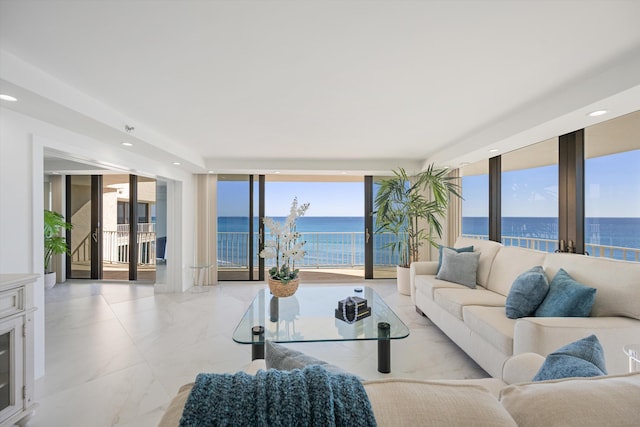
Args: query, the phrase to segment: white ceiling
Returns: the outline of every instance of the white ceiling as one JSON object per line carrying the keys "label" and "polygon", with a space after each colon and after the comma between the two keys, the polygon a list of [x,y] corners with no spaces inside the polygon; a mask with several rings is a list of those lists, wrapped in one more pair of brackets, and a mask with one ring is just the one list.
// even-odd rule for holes
{"label": "white ceiling", "polygon": [[[451,166],[489,156],[487,148],[498,148],[503,152],[620,115],[640,109],[640,1],[542,1],[534,0],[472,1],[60,1],[0,0],[1,91],[14,91],[22,100],[5,106],[120,147],[121,140],[136,142],[133,149],[167,162],[178,159],[192,172],[267,172],[271,171],[372,173],[402,166],[419,169],[426,161]],[[594,120],[585,114],[599,107],[610,109],[610,114]],[[124,133],[124,124],[136,127],[131,134]]]}

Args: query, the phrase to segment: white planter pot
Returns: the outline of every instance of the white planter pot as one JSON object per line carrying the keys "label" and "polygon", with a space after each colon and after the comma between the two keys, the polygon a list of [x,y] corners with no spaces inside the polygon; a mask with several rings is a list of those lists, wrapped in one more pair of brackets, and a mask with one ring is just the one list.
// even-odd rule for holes
{"label": "white planter pot", "polygon": [[397,288],[398,292],[404,295],[411,295],[410,278],[410,269],[408,268],[397,266]]}
{"label": "white planter pot", "polygon": [[45,273],[44,278],[44,283],[45,289],[50,289],[54,287],[56,283],[56,275],[55,271],[50,273]]}

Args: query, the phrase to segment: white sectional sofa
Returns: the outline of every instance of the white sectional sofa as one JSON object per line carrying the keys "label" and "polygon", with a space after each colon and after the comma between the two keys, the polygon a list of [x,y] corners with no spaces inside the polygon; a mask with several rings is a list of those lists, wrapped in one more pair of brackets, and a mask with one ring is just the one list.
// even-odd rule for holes
{"label": "white sectional sofa", "polygon": [[[505,365],[503,377],[504,381],[494,378],[459,380],[421,380],[393,378],[363,382],[378,426],[414,426],[418,425],[445,426],[467,425],[536,427],[541,426],[584,427],[609,425],[622,426],[640,425],[640,373],[588,378],[573,378],[533,383],[529,381],[544,362],[544,357],[531,353],[527,353],[511,358]],[[158,427],[177,427],[193,384],[183,385],[167,407]],[[258,358],[245,371],[251,374],[266,368],[264,360]]]}
{"label": "white sectional sofa", "polygon": [[[477,288],[473,289],[435,278],[438,262],[414,262],[411,266],[411,296],[418,310],[424,314],[494,378],[501,378],[504,364],[512,355],[531,352],[544,356],[569,343],[592,334],[596,334],[604,349],[607,368],[610,374],[626,373],[628,369],[628,360],[622,349],[624,344],[640,342],[640,263],[625,262],[573,254],[548,253],[513,247],[507,247],[495,242],[460,237],[453,247],[474,246],[474,251],[480,253],[477,275]],[[550,282],[561,267],[575,280],[597,290],[590,317],[528,317],[517,319],[506,318],[505,303],[512,283],[523,272],[538,265],[543,267],[546,276]]]}

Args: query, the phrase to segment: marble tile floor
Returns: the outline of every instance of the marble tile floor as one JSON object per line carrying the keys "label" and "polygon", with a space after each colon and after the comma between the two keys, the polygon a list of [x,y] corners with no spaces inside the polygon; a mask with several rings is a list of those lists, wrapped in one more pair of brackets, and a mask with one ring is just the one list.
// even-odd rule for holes
{"label": "marble tile floor", "polygon": [[[259,282],[223,282],[201,293],[163,294],[154,295],[153,286],[111,282],[70,281],[45,292],[46,375],[36,381],[36,399],[40,405],[28,427],[87,426],[95,427],[110,426],[156,426],[164,410],[180,386],[192,381],[199,372],[233,372],[243,369],[251,360],[251,346],[234,343],[231,337],[237,323],[259,289],[266,284]],[[394,279],[361,281],[376,290],[411,329],[410,337],[392,341],[391,374],[377,373],[377,347],[374,341],[288,344],[293,348],[340,366],[367,379],[394,377],[425,379],[443,379],[483,378],[488,375],[426,318],[417,314],[409,297],[397,294]],[[342,286],[354,287],[352,282]],[[338,282],[326,286],[340,286]]]}

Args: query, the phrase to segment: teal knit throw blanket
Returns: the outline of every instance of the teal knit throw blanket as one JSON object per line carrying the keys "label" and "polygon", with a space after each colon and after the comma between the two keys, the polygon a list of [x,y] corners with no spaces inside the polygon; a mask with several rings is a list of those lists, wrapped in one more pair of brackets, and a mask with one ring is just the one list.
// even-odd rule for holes
{"label": "teal knit throw blanket", "polygon": [[332,374],[319,365],[310,365],[301,370],[297,369],[291,371],[261,370],[254,376],[241,372],[233,374],[199,374],[185,405],[180,423],[182,427],[211,426],[375,426],[376,424],[368,397],[361,382],[357,377],[346,374]]}

